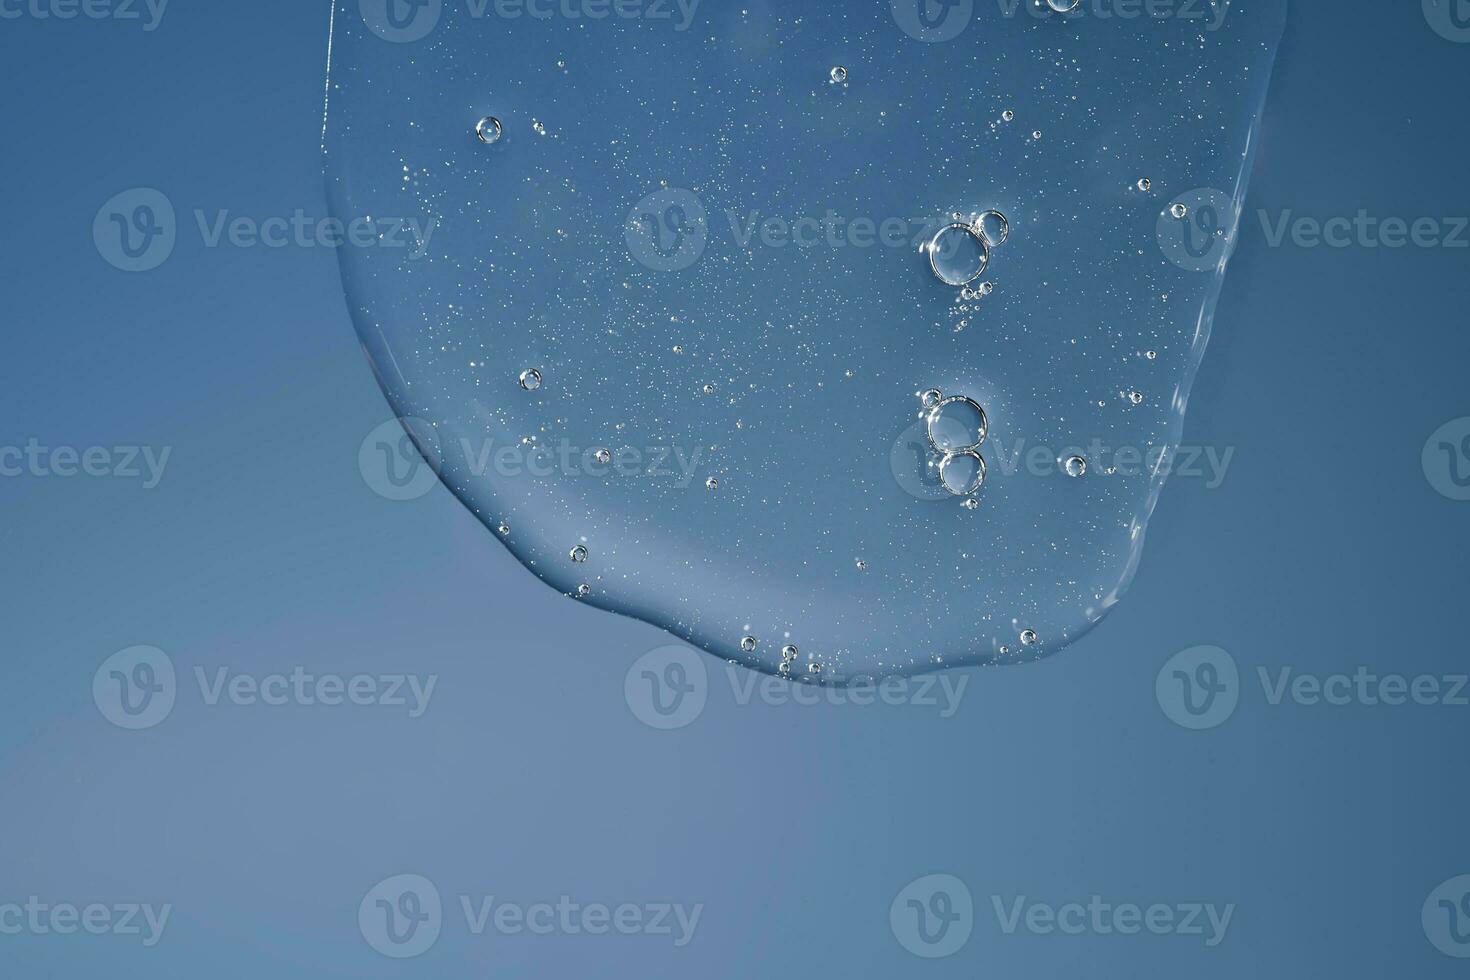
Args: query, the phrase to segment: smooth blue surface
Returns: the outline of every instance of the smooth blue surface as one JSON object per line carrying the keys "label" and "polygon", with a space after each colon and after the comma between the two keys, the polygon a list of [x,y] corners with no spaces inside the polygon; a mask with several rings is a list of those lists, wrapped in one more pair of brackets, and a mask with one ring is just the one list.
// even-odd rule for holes
{"label": "smooth blue surface", "polygon": [[[1420,460],[1431,432],[1467,414],[1467,249],[1273,246],[1258,216],[1441,218],[1467,214],[1463,99],[1470,49],[1433,31],[1417,5],[1293,4],[1273,81],[1242,230],[1186,425],[1184,443],[1236,451],[1223,483],[1175,477],[1164,491],[1132,591],[1102,625],[1061,655],[1024,667],[968,671],[956,713],[929,706],[745,704],[713,660],[704,712],[686,727],[662,732],[642,722],[624,695],[630,667],[672,641],[660,630],[580,605],[537,583],[447,491],[394,502],[371,490],[357,464],[364,438],[392,415],[362,361],[330,248],[204,246],[193,213],[324,218],[319,145],[327,4],[188,5],[175,1],[152,32],[131,21],[0,19],[0,56],[5,64],[4,384],[0,388],[0,446],[171,448],[161,480],[23,474],[0,478],[6,682],[0,690],[0,902],[171,904],[162,941],[147,949],[137,936],[0,934],[0,974],[19,977],[768,976],[1461,976],[1465,965],[1432,946],[1420,913],[1440,884],[1470,871],[1464,827],[1466,707],[1271,704],[1256,673],[1441,675],[1466,672],[1462,615],[1470,505],[1435,492]],[[680,949],[662,935],[470,934],[459,896],[521,903],[703,903],[693,941]],[[1005,933],[991,901],[1086,902],[1095,893],[1112,902],[1235,904],[1223,943],[1183,936]],[[430,707],[207,704],[193,674],[436,674]],[[136,186],[161,190],[179,214],[177,247],[154,271],[126,274],[100,257],[91,228],[105,201]],[[442,935],[416,960],[385,959],[363,938],[358,908],[378,883],[401,873],[428,877],[445,899]],[[158,726],[131,732],[109,722],[93,700],[93,676],[108,657],[141,643],[164,650],[179,673],[176,705]],[[1219,727],[1189,732],[1161,711],[1155,679],[1173,655],[1206,643],[1230,652],[1242,677],[1238,708]],[[889,913],[910,882],[935,873],[962,879],[974,899],[974,934],[950,957],[924,961],[899,943]]]}

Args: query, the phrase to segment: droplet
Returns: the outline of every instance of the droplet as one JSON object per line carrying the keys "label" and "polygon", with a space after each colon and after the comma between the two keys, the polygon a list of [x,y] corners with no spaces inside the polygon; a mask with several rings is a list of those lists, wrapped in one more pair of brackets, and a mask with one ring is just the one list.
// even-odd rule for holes
{"label": "droplet", "polygon": [[533,130],[539,135],[544,137],[547,133],[547,128],[545,124],[539,120],[535,120],[533,123]]}
{"label": "droplet", "polygon": [[1039,640],[1036,632],[1030,629],[1025,629],[1020,634],[1020,640],[1023,645],[1033,645]]}
{"label": "droplet", "polygon": [[927,428],[929,439],[935,450],[941,453],[954,453],[977,449],[986,439],[988,432],[988,419],[984,410],[979,403],[969,397],[956,395],[942,400],[930,409],[927,418]]}
{"label": "droplet", "polygon": [[940,484],[950,493],[956,496],[966,497],[978,491],[983,484],[986,468],[982,457],[972,450],[945,454],[940,464],[939,469]]}
{"label": "droplet", "polygon": [[588,549],[584,546],[579,544],[572,548],[569,554],[571,561],[575,563],[583,563],[587,561],[588,557]]}
{"label": "droplet", "polygon": [[541,386],[543,378],[538,369],[527,369],[520,374],[519,379],[519,383],[522,388],[527,391],[535,391]]}
{"label": "droplet", "polygon": [[719,480],[715,477],[711,476],[706,481],[705,485],[708,490],[712,491],[718,489],[719,485]]}
{"label": "droplet", "polygon": [[758,645],[755,637],[747,635],[740,640],[740,647],[743,652],[748,653],[754,652]]}
{"label": "droplet", "polygon": [[1087,464],[1085,459],[1079,456],[1072,456],[1064,461],[1064,469],[1067,475],[1071,477],[1076,478],[1083,476],[1086,472],[1087,468]]}
{"label": "droplet", "polygon": [[1144,177],[1138,180],[1136,184],[1137,189],[1142,192],[1147,192],[1151,190],[1152,183],[1150,178]]}
{"label": "droplet", "polygon": [[486,116],[478,121],[475,128],[476,135],[481,142],[487,144],[492,144],[498,141],[503,133],[502,122],[493,116]]}
{"label": "droplet", "polygon": [[1188,207],[1182,203],[1174,203],[1170,208],[1170,214],[1177,219],[1183,219],[1188,215]]}
{"label": "droplet", "polygon": [[846,82],[848,77],[848,69],[843,66],[834,66],[830,72],[830,78],[833,84],[842,84]]}

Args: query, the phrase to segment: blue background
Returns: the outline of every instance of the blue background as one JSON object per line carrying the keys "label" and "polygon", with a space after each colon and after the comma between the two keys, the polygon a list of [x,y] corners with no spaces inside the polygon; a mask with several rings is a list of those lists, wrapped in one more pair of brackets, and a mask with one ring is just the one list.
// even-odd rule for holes
{"label": "blue background", "polygon": [[[5,122],[4,349],[0,444],[173,447],[163,481],[25,475],[0,479],[0,571],[7,683],[0,685],[0,902],[169,902],[174,911],[156,948],[125,936],[0,935],[0,974],[33,977],[681,976],[1462,975],[1424,936],[1419,908],[1439,883],[1470,870],[1464,819],[1466,707],[1269,704],[1255,671],[1462,673],[1469,505],[1435,493],[1420,462],[1429,433],[1469,411],[1466,249],[1270,246],[1255,212],[1416,218],[1469,214],[1463,103],[1470,48],[1434,34],[1416,4],[1294,3],[1272,86],[1242,229],[1183,441],[1237,450],[1223,486],[1178,479],[1166,487],[1132,592],[1095,631],[1059,657],[1024,667],[972,672],[959,712],[944,719],[934,707],[739,704],[713,661],[708,706],[690,727],[667,733],[642,724],[622,695],[630,664],[671,640],[657,629],[577,605],[538,583],[442,487],[413,502],[389,502],[366,487],[356,461],[361,441],[390,414],[356,346],[330,249],[202,247],[190,212],[325,216],[319,149],[327,4],[196,5],[175,0],[156,31],[115,21],[0,20]],[[703,903],[695,941],[677,950],[667,936],[469,935],[456,909],[459,894],[536,901]],[[990,900],[1086,901],[1093,893],[1116,901],[1236,904],[1226,941],[1208,950],[1199,937],[1004,934]],[[234,671],[438,675],[430,709],[204,704],[191,673],[228,665]],[[127,275],[98,257],[90,226],[104,200],[133,186],[160,188],[181,212],[180,244],[158,270]],[[137,643],[161,647],[180,670],[179,702],[162,725],[135,733],[110,724],[91,699],[92,675],[109,655]],[[380,957],[358,931],[357,904],[379,881],[406,872],[432,878],[447,903],[442,938],[417,960]],[[1184,731],[1159,710],[1154,677],[1175,652],[1207,642],[1231,651],[1244,683],[1235,716],[1210,731]],[[889,904],[910,881],[933,872],[960,877],[975,897],[974,936],[948,959],[915,959],[889,929]]]}

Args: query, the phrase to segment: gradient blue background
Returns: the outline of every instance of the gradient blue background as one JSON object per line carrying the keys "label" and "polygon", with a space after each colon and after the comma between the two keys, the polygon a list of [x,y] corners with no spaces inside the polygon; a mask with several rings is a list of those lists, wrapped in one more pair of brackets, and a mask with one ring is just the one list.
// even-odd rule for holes
{"label": "gradient blue background", "polygon": [[[1431,32],[1417,4],[1294,3],[1265,118],[1246,217],[1186,426],[1185,443],[1237,449],[1223,486],[1178,479],[1165,489],[1133,591],[1095,633],[1046,663],[974,673],[954,718],[930,708],[737,705],[718,670],[704,715],[676,733],[643,726],[622,696],[628,666],[670,638],[654,628],[579,606],[538,583],[442,487],[412,503],[375,496],[357,470],[358,445],[389,413],[353,337],[330,250],[202,248],[189,212],[325,216],[319,147],[328,9],[326,2],[174,3],[153,33],[134,22],[0,20],[6,233],[0,240],[5,309],[0,444],[172,446],[163,482],[24,476],[0,479],[0,569],[6,682],[0,686],[0,901],[153,902],[175,907],[157,948],[121,936],[0,936],[0,975],[20,977],[949,976],[1453,976],[1466,970],[1426,941],[1419,908],[1435,885],[1470,870],[1464,751],[1470,707],[1269,706],[1254,671],[1463,673],[1470,506],[1435,493],[1420,466],[1424,440],[1445,421],[1470,414],[1467,250],[1269,247],[1255,209],[1317,217],[1467,215],[1465,98],[1470,49]],[[676,950],[665,936],[468,936],[452,908],[438,944],[417,960],[384,959],[358,933],[357,903],[380,880],[406,871],[431,877],[452,906],[460,893],[536,901],[704,903],[695,942]],[[1085,902],[1094,892],[1114,901],[1236,903],[1227,941],[1210,950],[1197,938],[1002,934],[989,896]],[[195,665],[211,670],[438,674],[431,710],[411,721],[398,709],[204,705],[191,681]],[[160,188],[181,212],[181,239],[169,262],[147,274],[123,274],[98,257],[90,226],[103,201],[136,185]],[[1204,642],[1230,650],[1246,679],[1239,710],[1218,729],[1190,733],[1168,721],[1154,698],[1155,675],[1173,653]],[[163,725],[135,733],[112,726],[91,701],[92,675],[107,656],[136,643],[164,648],[181,670],[180,702]],[[965,879],[978,906],[974,935],[956,956],[928,962],[907,953],[888,928],[889,902],[911,880],[933,872]]]}

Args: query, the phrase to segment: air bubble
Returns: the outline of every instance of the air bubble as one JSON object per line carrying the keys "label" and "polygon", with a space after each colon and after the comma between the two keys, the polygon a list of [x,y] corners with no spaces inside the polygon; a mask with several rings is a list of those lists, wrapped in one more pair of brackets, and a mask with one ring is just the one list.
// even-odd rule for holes
{"label": "air bubble", "polygon": [[498,525],[496,530],[500,535],[505,536],[510,534],[511,530],[510,526],[503,522]]}
{"label": "air bubble", "polygon": [[747,635],[740,640],[740,647],[743,652],[748,653],[754,652],[757,648],[758,643],[755,637]]}
{"label": "air bubble", "polygon": [[527,369],[521,373],[518,380],[521,387],[527,391],[535,391],[541,386],[543,378],[539,370],[535,369]]}
{"label": "air bubble", "polygon": [[1188,207],[1182,203],[1175,203],[1170,208],[1170,214],[1177,219],[1184,219],[1188,214]]}
{"label": "air bubble", "polygon": [[1001,117],[1004,122],[1012,122],[1015,118],[1015,112],[1009,109],[1002,112]]}
{"label": "air bubble", "polygon": [[866,571],[868,567],[866,562],[860,559],[856,561],[856,569],[860,572]]}
{"label": "air bubble", "polygon": [[986,468],[982,457],[971,449],[962,452],[946,453],[939,466],[940,483],[948,492],[956,496],[967,497],[978,491],[983,484]]}
{"label": "air bubble", "polygon": [[942,400],[930,410],[927,420],[928,437],[935,450],[941,454],[963,452],[977,449],[986,439],[988,432],[988,419],[984,410],[978,402],[965,396],[956,395]]}
{"label": "air bubble", "polygon": [[532,128],[538,135],[543,136],[547,135],[547,128],[545,124],[538,120],[534,120]]}
{"label": "air bubble", "polygon": [[492,116],[486,116],[478,121],[475,128],[476,135],[481,142],[487,144],[493,144],[501,138],[503,133],[503,126],[499,119]]}
{"label": "air bubble", "polygon": [[606,465],[612,461],[612,454],[608,449],[602,448],[595,451],[594,457],[597,463],[602,465]]}
{"label": "air bubble", "polygon": [[971,497],[967,497],[962,503],[962,507],[967,510],[976,510],[980,505],[978,499]]}
{"label": "air bubble", "polygon": [[578,586],[577,591],[578,597],[587,597],[591,592],[591,587],[585,583]]}
{"label": "air bubble", "polygon": [[1045,0],[1052,11],[1059,13],[1069,13],[1076,9],[1080,4],[1082,0]]}
{"label": "air bubble", "polygon": [[712,476],[707,479],[705,485],[707,490],[713,491],[718,489],[719,485],[719,482],[717,478]]}
{"label": "air bubble", "polygon": [[782,647],[781,654],[783,665],[789,664],[797,659],[798,655],[798,648],[794,645],[789,644]]}
{"label": "air bubble", "polygon": [[1020,640],[1022,644],[1028,646],[1033,645],[1038,642],[1038,636],[1036,632],[1030,629],[1025,629],[1020,634]]}
{"label": "air bubble", "polygon": [[829,76],[833,84],[842,84],[846,82],[848,77],[848,69],[843,66],[836,66],[831,69]]}
{"label": "air bubble", "polygon": [[1143,177],[1138,180],[1136,184],[1137,189],[1142,192],[1147,192],[1151,190],[1152,185],[1151,178]]}
{"label": "air bubble", "polygon": [[1128,401],[1134,405],[1139,405],[1143,403],[1145,397],[1140,391],[1132,390],[1126,394]]}
{"label": "air bubble", "polygon": [[1065,460],[1064,465],[1064,470],[1068,476],[1075,478],[1085,475],[1087,468],[1087,464],[1085,459],[1079,456],[1072,456]]}
{"label": "air bubble", "polygon": [[943,397],[940,390],[931,388],[923,392],[920,397],[922,405],[926,408],[932,408],[936,406],[941,402]]}
{"label": "air bubble", "polygon": [[588,549],[584,546],[579,544],[572,548],[569,554],[570,560],[575,563],[585,563],[588,558]]}

